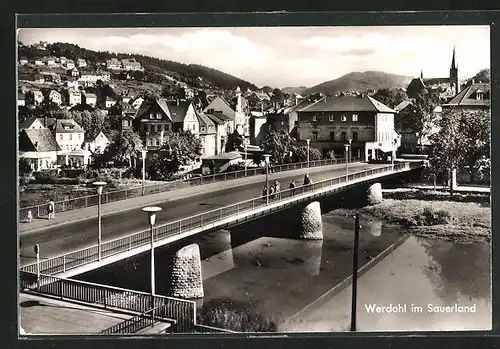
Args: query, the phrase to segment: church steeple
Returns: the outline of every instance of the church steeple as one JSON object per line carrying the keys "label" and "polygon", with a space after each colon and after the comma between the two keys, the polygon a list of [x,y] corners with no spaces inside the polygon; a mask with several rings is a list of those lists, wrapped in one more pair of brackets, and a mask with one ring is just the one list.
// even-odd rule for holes
{"label": "church steeple", "polygon": [[456,67],[455,52],[455,47],[453,47],[453,52],[451,65],[451,69],[458,69],[457,65]]}
{"label": "church steeple", "polygon": [[423,79],[423,71],[421,68],[421,71],[420,78]]}
{"label": "church steeple", "polygon": [[450,68],[450,73],[449,80],[450,88],[453,90],[454,94],[458,94],[460,92],[460,88],[458,76],[458,66],[456,62],[455,47],[453,47],[453,51],[452,60]]}

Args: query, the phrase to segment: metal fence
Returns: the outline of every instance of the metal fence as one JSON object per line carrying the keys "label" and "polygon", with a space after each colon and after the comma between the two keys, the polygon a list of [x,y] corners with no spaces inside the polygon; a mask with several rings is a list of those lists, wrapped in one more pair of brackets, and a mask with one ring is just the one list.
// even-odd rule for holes
{"label": "metal fence", "polygon": [[113,309],[124,310],[144,314],[152,309],[156,309],[154,315],[164,319],[172,319],[174,323],[172,331],[178,333],[192,333],[194,330],[196,315],[196,304],[192,301],[176,298],[157,295],[153,296],[144,292],[91,283],[77,280],[65,279],[43,274],[40,274],[40,281],[37,280],[37,274],[23,271],[20,271],[20,287],[22,291],[45,295],[53,296],[63,300],[69,300],[81,302],[106,309]]}
{"label": "metal fence", "polygon": [[[267,207],[266,195],[252,199],[176,221],[158,226],[154,228],[154,242],[195,229],[213,228],[224,220],[230,219],[236,215],[253,212],[257,209]],[[51,275],[64,272],[99,260],[97,245],[63,255],[51,258],[40,262],[40,273]],[[102,243],[101,252],[103,259],[114,255],[132,250],[136,248],[150,244],[151,240],[149,228],[136,233]],[[269,198],[271,205],[294,197],[298,200],[303,195],[310,196],[315,192],[342,183],[346,183],[346,176],[341,176],[308,185],[282,191]],[[393,171],[393,167],[389,165],[383,167],[351,173],[347,181],[351,181],[381,173]],[[394,170],[410,169],[417,166],[407,163],[394,164]],[[37,273],[37,263],[23,266],[21,270],[33,273]]]}
{"label": "metal fence", "polygon": [[[265,174],[265,167],[263,168],[248,168],[247,171],[243,170],[231,172],[208,175],[186,179],[144,186],[144,195],[148,195],[197,186],[223,181]],[[54,202],[56,212],[61,212],[98,205],[98,194],[67,199]],[[274,173],[306,168],[311,168],[346,163],[344,158],[336,160],[320,160],[307,162],[278,165],[271,167]],[[103,204],[134,198],[142,196],[142,187],[128,189],[103,192],[101,199]],[[23,207],[19,209],[19,219],[24,221],[27,217],[27,213],[30,209],[33,217],[48,217],[48,204],[42,205],[38,205]],[[351,162],[358,162],[360,158],[352,158]]]}
{"label": "metal fence", "polygon": [[176,321],[172,319],[164,318],[163,316],[165,305],[149,310],[136,316],[119,323],[106,329],[101,332],[101,334],[131,334],[136,333],[151,326],[151,327],[155,325],[158,321],[169,323],[175,325]]}

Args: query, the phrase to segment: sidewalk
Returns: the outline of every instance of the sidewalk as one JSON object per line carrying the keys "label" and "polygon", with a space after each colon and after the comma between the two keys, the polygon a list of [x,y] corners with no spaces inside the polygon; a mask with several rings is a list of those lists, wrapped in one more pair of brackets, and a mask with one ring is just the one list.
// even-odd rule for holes
{"label": "sidewalk", "polygon": [[[102,216],[104,216],[147,206],[185,198],[197,195],[201,192],[214,192],[233,187],[262,182],[265,180],[265,175],[258,175],[244,178],[219,182],[186,188],[124,200],[103,204],[101,207]],[[35,219],[30,223],[19,223],[19,230],[20,234],[32,233],[44,229],[51,227],[57,227],[97,217],[97,206],[89,207],[56,213],[54,220],[42,219]],[[282,172],[270,175],[271,178],[277,179],[309,173],[325,172],[333,169],[344,168],[346,164],[337,164],[335,165],[300,169]],[[351,165],[353,168],[360,163]]]}
{"label": "sidewalk", "polygon": [[62,301],[38,296],[21,293],[19,313],[20,317],[20,325],[25,332],[29,335],[78,334],[97,334],[106,329],[133,317],[132,315],[123,314]]}

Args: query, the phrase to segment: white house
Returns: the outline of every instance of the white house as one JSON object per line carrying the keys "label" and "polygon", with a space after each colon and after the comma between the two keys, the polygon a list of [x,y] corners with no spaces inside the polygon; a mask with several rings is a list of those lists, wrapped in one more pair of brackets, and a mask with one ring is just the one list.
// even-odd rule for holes
{"label": "white house", "polygon": [[60,106],[61,105],[63,101],[61,93],[55,90],[51,90],[48,95],[48,99],[53,102]]}
{"label": "white house", "polygon": [[39,66],[44,65],[44,63],[42,59],[40,58],[36,58],[34,62],[35,64],[35,65]]}
{"label": "white house", "polygon": [[91,93],[82,93],[82,102],[93,107],[95,107],[97,103],[97,97],[95,94]]}
{"label": "white house", "polygon": [[69,58],[66,62],[66,69],[71,69],[75,68],[75,64],[73,60],[69,60]]}
{"label": "white house", "polygon": [[77,68],[74,68],[70,70],[72,78],[73,77],[79,77],[79,72]]}
{"label": "white house", "polygon": [[25,57],[21,57],[19,60],[19,64],[21,65],[25,65],[28,64],[28,59]]}
{"label": "white house", "polygon": [[39,104],[43,102],[44,98],[43,93],[39,90],[34,90],[32,91],[34,102],[35,104]]}
{"label": "white house", "polygon": [[89,137],[85,139],[83,146],[85,157],[84,163],[88,165],[91,163],[91,155],[97,151],[102,153],[111,142],[101,130],[95,137]]}
{"label": "white house", "polygon": [[114,99],[110,97],[106,97],[105,104],[105,108],[110,108],[115,105],[117,101]]}
{"label": "white house", "polygon": [[17,105],[20,106],[24,106],[26,105],[25,101],[25,97],[24,93],[19,91],[17,94]]}
{"label": "white house", "polygon": [[54,138],[54,137],[50,130],[45,128],[39,129],[22,129],[19,135],[19,157],[28,160],[33,171],[39,171],[47,169],[54,168],[57,162],[57,152],[61,150]]}
{"label": "white house", "polygon": [[57,155],[57,161],[59,165],[64,165],[74,167],[79,167],[85,164],[84,160],[85,154],[81,148],[84,141],[84,136],[85,132],[81,126],[76,123],[73,119],[58,119],[56,123],[50,126],[50,128],[61,151]]}
{"label": "white house", "polygon": [[132,107],[135,109],[139,109],[143,102],[144,102],[144,98],[140,97],[136,98],[132,103]]}
{"label": "white house", "polygon": [[70,90],[69,92],[68,90],[68,105],[70,106],[74,106],[82,103],[82,99],[81,94],[79,91]]}

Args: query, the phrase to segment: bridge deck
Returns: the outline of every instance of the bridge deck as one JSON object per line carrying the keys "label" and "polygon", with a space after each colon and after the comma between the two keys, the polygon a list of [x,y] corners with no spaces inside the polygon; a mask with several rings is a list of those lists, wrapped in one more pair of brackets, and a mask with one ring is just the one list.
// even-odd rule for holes
{"label": "bridge deck", "polygon": [[[348,187],[376,179],[381,177],[411,170],[420,166],[416,164],[411,165],[407,164],[397,164],[394,170],[390,166],[351,174],[348,183],[345,182],[345,176],[316,183],[306,190],[298,188],[299,193],[292,198],[289,192],[285,193],[267,207],[262,198],[252,200],[184,219],[155,228],[155,248],[206,230],[225,227],[243,222],[290,206],[302,201],[329,194],[338,190],[343,190]],[[42,273],[57,274],[61,277],[70,277],[120,260],[150,250],[150,232],[146,230],[122,238],[106,242],[102,246],[102,260],[98,260],[98,250],[96,246],[48,260],[42,263]],[[23,270],[35,272],[35,264],[23,268]]]}

